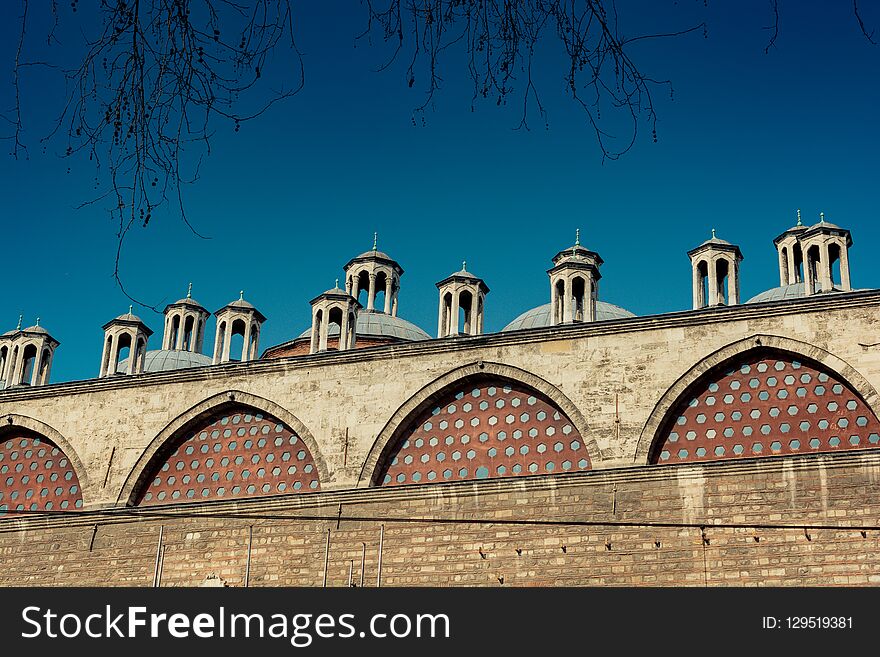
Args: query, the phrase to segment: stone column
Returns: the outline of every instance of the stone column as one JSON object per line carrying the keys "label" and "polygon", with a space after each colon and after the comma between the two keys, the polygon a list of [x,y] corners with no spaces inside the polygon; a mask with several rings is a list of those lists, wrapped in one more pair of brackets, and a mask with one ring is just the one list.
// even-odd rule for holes
{"label": "stone column", "polygon": [[789,247],[781,247],[778,254],[779,258],[780,286],[785,286],[790,284],[791,271],[790,264],[790,259],[789,255],[791,250]]}
{"label": "stone column", "polygon": [[325,307],[319,333],[319,341],[318,350],[321,352],[325,352],[328,347],[329,324],[330,314],[330,307]]}
{"label": "stone column", "polygon": [[171,319],[168,315],[165,318],[163,335],[162,342],[162,349],[166,350],[171,348],[170,344],[171,324]]}
{"label": "stone column", "polygon": [[392,298],[393,278],[391,275],[387,275],[386,278],[385,294],[384,305],[384,314],[390,314],[392,302]]}
{"label": "stone column", "polygon": [[820,265],[820,284],[823,291],[829,291],[833,289],[829,248],[828,243],[824,242],[821,246]]}
{"label": "stone column", "polygon": [[445,293],[442,289],[439,296],[438,319],[438,328],[437,337],[440,338],[446,337],[445,326],[446,322],[445,309]]}
{"label": "stone column", "polygon": [[718,305],[720,301],[719,296],[719,290],[717,276],[717,260],[712,258],[708,265],[708,289],[709,293],[708,306],[714,306]]}
{"label": "stone column", "polygon": [[220,352],[221,348],[221,333],[220,326],[223,322],[223,320],[218,318],[218,324],[215,333],[215,341],[213,349],[213,364],[217,364],[220,362],[221,354]]}
{"label": "stone column", "polygon": [[478,328],[479,320],[478,306],[479,290],[477,290],[472,296],[471,303],[469,324],[468,331],[470,335],[478,335],[480,332]]}
{"label": "stone column", "polygon": [[849,291],[852,289],[851,284],[850,273],[848,259],[848,251],[844,243],[840,249],[840,259],[841,289],[844,291]]}
{"label": "stone column", "polygon": [[245,325],[245,329],[243,337],[243,342],[241,358],[241,362],[246,362],[250,360],[249,356],[250,352],[250,340],[252,324],[248,320]]}
{"label": "stone column", "polygon": [[172,347],[172,349],[181,350],[183,342],[184,332],[185,317],[182,312],[179,316],[179,321],[178,325],[177,334],[175,337],[175,343]]}
{"label": "stone column", "polygon": [[319,311],[313,309],[312,329],[311,333],[310,348],[310,353],[314,353],[317,351],[319,344],[319,336],[320,326],[316,325],[317,320],[317,316]]}
{"label": "stone column", "polygon": [[728,289],[728,304],[731,305],[739,304],[739,277],[738,264],[735,258],[734,258],[729,261]]}
{"label": "stone column", "polygon": [[459,290],[454,288],[452,296],[452,303],[450,312],[449,335],[457,335],[459,331],[460,299]]}
{"label": "stone column", "polygon": [[699,309],[706,305],[706,300],[703,299],[703,291],[702,278],[699,269],[699,262],[693,262],[692,267],[693,304],[693,309]]}
{"label": "stone column", "polygon": [[224,331],[223,346],[221,358],[221,362],[227,362],[230,360],[231,338],[232,325],[231,318],[227,318]]}
{"label": "stone column", "polygon": [[376,273],[369,273],[369,280],[368,301],[367,310],[373,310],[374,308],[376,289]]}
{"label": "stone column", "polygon": [[349,330],[349,314],[343,310],[340,326],[340,333],[337,347],[339,351],[348,350]]}

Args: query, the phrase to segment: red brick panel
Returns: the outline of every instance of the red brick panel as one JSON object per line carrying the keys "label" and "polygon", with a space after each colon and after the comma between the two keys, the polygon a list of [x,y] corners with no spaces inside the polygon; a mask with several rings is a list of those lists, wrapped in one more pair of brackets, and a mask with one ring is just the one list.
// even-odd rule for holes
{"label": "red brick panel", "polygon": [[211,499],[227,499],[321,490],[318,474],[310,451],[294,431],[275,417],[246,406],[239,406],[210,417],[198,426],[188,428],[179,439],[171,444],[173,450],[155,466],[146,487],[139,498],[138,505],[166,504]]}
{"label": "red brick panel", "polygon": [[520,384],[504,381],[461,384],[414,419],[398,439],[376,481],[382,486],[545,474],[591,469],[589,457],[580,435],[568,417],[551,401],[540,393]]}
{"label": "red brick panel", "polygon": [[847,382],[826,368],[808,360],[761,350],[744,356],[738,361],[706,374],[683,398],[674,410],[655,444],[651,459],[653,463],[670,463],[861,449],[880,446],[880,423],[873,412]]}
{"label": "red brick panel", "polygon": [[68,457],[52,442],[39,434],[24,430],[17,430],[7,434],[0,441],[0,516],[8,510],[29,511],[45,510],[50,511],[61,511],[78,509],[83,506],[79,481]]}

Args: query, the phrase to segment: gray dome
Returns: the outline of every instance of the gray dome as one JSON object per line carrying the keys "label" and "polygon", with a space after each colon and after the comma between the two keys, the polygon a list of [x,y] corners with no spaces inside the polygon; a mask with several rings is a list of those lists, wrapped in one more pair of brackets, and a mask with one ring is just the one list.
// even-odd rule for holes
{"label": "gray dome", "polygon": [[48,334],[47,330],[40,326],[34,325],[35,326],[28,327],[22,330],[25,332],[43,334]]}
{"label": "gray dome", "polygon": [[[530,310],[522,314],[515,319],[502,329],[502,332],[550,326],[551,304],[548,303]],[[597,321],[603,321],[636,317],[634,313],[615,305],[597,300]]]}
{"label": "gray dome", "polygon": [[[207,366],[213,363],[212,358],[203,354],[180,350],[148,350],[145,356],[144,372],[152,372],[169,371]],[[128,358],[121,360],[117,368],[117,372],[122,373],[126,372],[128,364]]]}
{"label": "gray dome", "polygon": [[358,259],[370,257],[380,258],[388,260],[393,260],[387,253],[376,250],[370,250],[359,255],[354,259]]}
{"label": "gray dome", "polygon": [[[432,338],[419,327],[403,319],[380,312],[360,311],[357,318],[356,335],[371,336],[392,337],[401,340],[412,341],[428,340]],[[335,324],[330,327],[329,335],[335,335],[339,334],[339,328]],[[311,333],[311,328],[299,334],[299,338],[309,337]]]}
{"label": "gray dome", "polygon": [[121,315],[115,318],[115,320],[134,322],[139,322],[143,323],[141,318],[129,312]]}
{"label": "gray dome", "polygon": [[[801,282],[794,284],[772,288],[756,295],[745,302],[747,304],[776,301],[800,298],[805,297],[805,284]],[[842,291],[839,287],[835,286],[833,291]]]}

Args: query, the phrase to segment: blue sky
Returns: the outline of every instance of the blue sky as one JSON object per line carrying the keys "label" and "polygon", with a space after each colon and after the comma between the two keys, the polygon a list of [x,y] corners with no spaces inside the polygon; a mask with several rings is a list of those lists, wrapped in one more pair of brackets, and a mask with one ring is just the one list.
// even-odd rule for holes
{"label": "blue sky", "polygon": [[[823,210],[827,219],[852,230],[851,268],[855,287],[880,287],[880,275],[871,254],[877,240],[880,49],[861,36],[848,3],[784,3],[776,48],[765,54],[769,13],[766,1],[620,3],[625,32],[664,31],[706,20],[709,32],[641,44],[630,53],[647,74],[674,81],[675,95],[656,89],[659,143],[653,144],[646,129],[633,149],[617,161],[602,161],[595,139],[564,91],[557,53],[550,46],[536,62],[537,83],[549,113],[549,130],[536,118],[531,132],[517,131],[518,107],[485,102],[471,112],[471,86],[458,54],[452,53],[442,70],[444,85],[424,123],[412,123],[412,109],[423,101],[420,79],[409,89],[401,66],[377,74],[384,50],[353,41],[365,24],[364,8],[352,1],[348,12],[324,2],[296,8],[295,26],[307,73],[304,91],[235,132],[230,124],[218,124],[213,153],[202,168],[200,181],[185,191],[191,221],[212,239],[196,239],[172,213],[159,212],[147,229],[136,228],[129,238],[121,271],[133,295],[160,306],[184,295],[191,280],[194,297],[212,311],[237,298],[239,290],[267,316],[260,349],[297,336],[309,324],[309,299],[333,285],[347,259],[369,248],[376,230],[380,247],[404,266],[399,314],[433,334],[436,326],[436,282],[460,267],[462,260],[490,286],[485,329],[496,332],[519,313],[549,301],[546,273],[552,255],[572,243],[578,227],[584,244],[604,257],[599,297],[642,315],[689,308],[691,293],[687,250],[709,237],[711,227],[743,249],[743,298],[779,284],[772,238],[793,224],[797,207],[811,224]],[[130,305],[112,280],[115,228],[101,208],[74,209],[93,192],[95,173],[86,160],[71,163],[54,155],[64,147],[56,142],[43,153],[38,143],[60,101],[60,86],[50,72],[35,72],[22,83],[30,159],[0,158],[0,186],[7,272],[0,329],[13,329],[21,311],[27,326],[37,317],[61,343],[52,369],[53,382],[95,377],[99,364],[103,324]],[[16,3],[3,4],[0,55],[8,64],[14,54]],[[12,106],[9,66],[3,67],[0,108]],[[163,318],[143,307],[134,309],[159,333]],[[880,27],[880,12],[866,13],[866,23]]]}

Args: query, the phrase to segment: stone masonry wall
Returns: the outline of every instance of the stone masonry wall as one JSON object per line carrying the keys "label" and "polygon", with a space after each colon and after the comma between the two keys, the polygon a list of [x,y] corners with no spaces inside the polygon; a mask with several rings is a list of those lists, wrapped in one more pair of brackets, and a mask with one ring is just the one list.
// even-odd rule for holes
{"label": "stone masonry wall", "polygon": [[225,503],[195,503],[156,509],[111,510],[0,521],[0,585],[152,585],[161,525],[163,529],[162,586],[195,586],[220,579],[229,586],[244,586],[250,530],[252,538],[249,586],[320,586],[323,582],[326,541],[330,535],[328,586],[346,586],[351,566],[354,584],[360,583],[363,548],[366,543],[365,586],[376,586],[380,529],[383,525],[382,585],[497,586],[597,585],[868,585],[880,582],[880,449],[855,453],[776,457],[699,465],[649,466],[529,478],[317,493]]}

